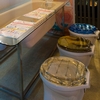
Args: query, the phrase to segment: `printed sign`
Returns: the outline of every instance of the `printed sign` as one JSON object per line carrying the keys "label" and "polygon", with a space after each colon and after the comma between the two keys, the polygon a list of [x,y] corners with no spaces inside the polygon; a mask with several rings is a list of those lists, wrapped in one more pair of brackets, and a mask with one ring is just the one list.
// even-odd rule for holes
{"label": "printed sign", "polygon": [[75,11],[74,11],[75,9],[74,4],[74,0],[69,0],[66,4],[64,8],[64,15],[62,9],[56,14],[56,24],[55,22],[54,28],[58,30],[62,30],[64,26],[66,28],[67,28],[74,23],[75,23]]}

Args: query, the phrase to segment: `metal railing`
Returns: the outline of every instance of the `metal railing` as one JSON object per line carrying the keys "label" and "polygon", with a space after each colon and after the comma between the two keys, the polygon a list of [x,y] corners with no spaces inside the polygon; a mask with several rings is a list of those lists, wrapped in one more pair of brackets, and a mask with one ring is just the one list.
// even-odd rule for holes
{"label": "metal railing", "polygon": [[100,0],[75,0],[75,22],[78,23],[85,23],[89,24],[94,25],[100,30]]}

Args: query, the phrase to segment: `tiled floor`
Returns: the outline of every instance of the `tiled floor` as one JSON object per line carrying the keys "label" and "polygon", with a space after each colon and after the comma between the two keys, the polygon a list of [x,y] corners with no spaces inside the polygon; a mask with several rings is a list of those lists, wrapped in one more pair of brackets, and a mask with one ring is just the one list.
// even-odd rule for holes
{"label": "tiled floor", "polygon": [[[92,58],[88,67],[90,71],[90,88],[87,89],[84,95],[83,100],[100,100],[100,50],[99,52],[100,48],[100,41],[96,41],[95,46],[94,56]],[[38,82],[37,86],[28,99],[29,100],[43,100],[43,84],[40,78],[39,84]],[[59,56],[59,54],[57,50],[54,55]]]}

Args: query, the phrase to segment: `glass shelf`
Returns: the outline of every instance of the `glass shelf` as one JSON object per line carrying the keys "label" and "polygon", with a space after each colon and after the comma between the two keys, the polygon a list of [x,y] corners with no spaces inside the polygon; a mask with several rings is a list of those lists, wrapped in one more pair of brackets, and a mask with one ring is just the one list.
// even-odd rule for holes
{"label": "glass shelf", "polygon": [[[8,16],[8,17],[10,16],[11,18],[6,19],[4,20],[9,20],[8,22],[2,21],[0,26],[0,43],[8,45],[15,45],[22,41],[24,39],[29,35],[32,33],[34,33],[35,30],[38,30],[38,27],[42,26],[42,24],[43,24],[57,12],[57,10],[58,10],[64,6],[64,3],[63,2],[57,3],[59,4],[54,3],[52,9],[50,9],[44,8],[45,2],[40,0],[38,3],[38,1],[36,2],[30,1],[24,4],[7,11],[6,10],[6,14],[2,12],[0,16],[3,21],[3,16]],[[15,14],[13,18],[10,15],[11,14]],[[38,15],[36,16],[31,16],[30,12],[31,13],[34,15]],[[38,16],[40,17],[42,18],[38,18]],[[25,9],[27,10],[24,10]],[[39,15],[40,14],[42,15]],[[26,16],[27,15],[29,16]]]}

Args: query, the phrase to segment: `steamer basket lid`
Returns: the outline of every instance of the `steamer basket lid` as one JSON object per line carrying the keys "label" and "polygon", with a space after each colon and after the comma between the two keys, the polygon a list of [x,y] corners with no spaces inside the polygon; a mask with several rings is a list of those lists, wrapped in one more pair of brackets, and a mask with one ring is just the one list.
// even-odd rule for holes
{"label": "steamer basket lid", "polygon": [[68,36],[62,36],[64,37],[60,37],[58,40],[58,45],[62,48],[68,51],[75,52],[79,52],[77,53],[82,52],[90,52],[91,50],[91,45],[92,45],[90,40],[80,37]]}
{"label": "steamer basket lid", "polygon": [[80,34],[94,34],[94,32],[98,29],[94,26],[89,24],[81,23],[74,23],[76,24],[72,24],[69,28],[70,31]]}
{"label": "steamer basket lid", "polygon": [[40,71],[43,76],[48,80],[51,82],[56,83],[54,84],[58,84],[64,86],[78,86],[84,84],[85,84],[86,80],[86,72],[87,70],[84,64],[83,63],[71,58],[67,57],[51,57],[46,60],[44,62],[41,66]]}

